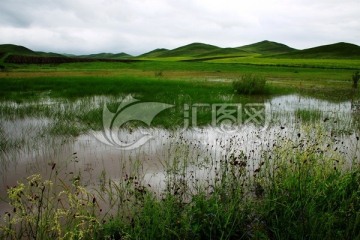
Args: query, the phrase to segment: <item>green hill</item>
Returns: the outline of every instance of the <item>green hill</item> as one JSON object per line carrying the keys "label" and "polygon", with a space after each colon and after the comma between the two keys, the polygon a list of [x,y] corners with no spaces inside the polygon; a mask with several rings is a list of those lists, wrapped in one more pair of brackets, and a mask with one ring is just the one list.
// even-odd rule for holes
{"label": "green hill", "polygon": [[272,55],[286,53],[287,53],[295,51],[297,50],[286,45],[279,43],[265,40],[257,43],[252,44],[239,47],[236,48],[238,49],[254,53],[265,55]]}
{"label": "green hill", "polygon": [[194,43],[187,45],[167,51],[157,56],[160,57],[192,57],[211,52],[212,51],[220,49],[219,47],[207,44],[201,43]]}
{"label": "green hill", "polygon": [[[264,41],[236,48],[221,48],[217,46],[201,43],[194,43],[179,47],[171,50],[160,48],[138,56],[140,58],[171,58],[183,61],[202,61],[211,59],[253,57],[289,58],[308,59],[360,59],[360,46],[353,44],[343,42],[327,45],[302,50],[298,50],[291,48],[284,44],[268,41]],[[47,58],[61,58],[63,62],[70,61],[126,61],[137,60],[132,56],[125,53],[102,53],[78,56],[75,55],[40,52],[33,51],[25,47],[11,44],[2,44],[0,47],[0,63],[6,62],[9,58],[13,57],[12,62],[30,62],[35,60],[28,59],[36,57],[36,62],[47,62],[56,61],[53,59],[44,59]],[[42,60],[37,58],[44,58]]]}
{"label": "green hill", "polygon": [[235,56],[233,57],[240,56],[238,57],[245,56],[249,56],[254,54],[243,50],[235,48],[221,48],[201,54],[195,56],[199,58],[208,57],[224,57]]}
{"label": "green hill", "polygon": [[14,54],[21,55],[25,55],[29,56],[30,55],[37,55],[36,53],[29,49],[22,46],[15,45],[11,44],[1,44],[0,47],[0,62],[4,62],[5,59],[10,55]]}
{"label": "green hill", "polygon": [[278,58],[302,58],[307,59],[311,58],[320,59],[360,59],[360,46],[353,44],[342,42],[338,43],[306,49],[304,50],[300,50],[293,52],[276,56]]}
{"label": "green hill", "polygon": [[128,54],[124,53],[113,54],[111,53],[104,53],[87,55],[83,56],[79,56],[67,54],[62,54],[43,52],[36,52],[24,47],[11,44],[4,44],[0,46],[0,63],[5,64],[11,63],[14,64],[54,64],[76,62],[92,62],[96,61],[107,62],[126,62],[131,61],[132,56]]}
{"label": "green hill", "polygon": [[4,61],[7,57],[12,55],[25,56],[29,56],[48,57],[64,57],[63,55],[55,53],[40,52],[36,52],[29,49],[25,47],[17,45],[9,44],[4,44],[0,45],[0,61]]}
{"label": "green hill", "polygon": [[0,46],[0,53],[16,54],[29,55],[38,55],[35,52],[25,47],[11,44],[3,44],[1,45]]}
{"label": "green hill", "polygon": [[123,53],[112,54],[114,53],[102,53],[86,55],[77,56],[77,57],[84,58],[104,59],[125,59],[134,57],[126,53],[121,52]]}
{"label": "green hill", "polygon": [[158,48],[160,49],[156,49],[151,51],[138,56],[139,57],[146,57],[150,58],[157,57],[162,54],[164,54],[170,50],[163,48]]}
{"label": "green hill", "polygon": [[47,57],[64,57],[64,55],[56,53],[50,52],[40,52],[38,51],[34,53],[38,56]]}
{"label": "green hill", "polygon": [[296,50],[283,44],[267,41],[261,42],[236,48],[220,48],[220,47],[203,43],[194,43],[179,47],[171,50],[163,49],[157,49],[139,56],[140,57],[152,57],[156,58],[169,57],[184,57],[200,59],[203,58],[213,58],[240,57],[260,55],[273,55],[282,53],[286,53],[291,52]]}

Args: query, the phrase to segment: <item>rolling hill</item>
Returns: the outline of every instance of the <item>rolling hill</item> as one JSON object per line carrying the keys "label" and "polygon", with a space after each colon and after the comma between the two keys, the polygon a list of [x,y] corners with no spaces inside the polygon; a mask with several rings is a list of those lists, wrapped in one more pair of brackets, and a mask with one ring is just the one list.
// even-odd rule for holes
{"label": "rolling hill", "polygon": [[360,59],[360,46],[353,44],[342,42],[339,43],[332,44],[301,50],[296,51],[289,53],[276,56],[274,57],[279,58],[300,58],[308,59],[312,58],[321,59]]}
{"label": "rolling hill", "polygon": [[37,54],[33,51],[25,47],[11,44],[4,44],[0,45],[0,53],[14,54],[31,55],[35,55]]}
{"label": "rolling hill", "polygon": [[281,43],[266,41],[260,42],[235,48],[223,48],[216,46],[203,43],[193,43],[170,50],[162,48],[156,49],[136,57],[130,55],[125,53],[102,53],[78,56],[53,53],[40,52],[34,51],[25,47],[11,44],[6,44],[0,45],[0,63],[6,63],[27,64],[32,62],[45,64],[48,63],[79,62],[106,61],[116,61],[125,62],[150,59],[163,58],[173,58],[173,60],[188,61],[203,61],[216,59],[252,57],[253,58],[261,57],[270,58],[296,59],[360,59],[360,46],[353,44],[343,42],[316,47],[303,50],[297,50]]}
{"label": "rolling hill", "polygon": [[164,54],[170,50],[163,48],[159,48],[151,51],[138,56],[139,57],[145,57],[150,58],[157,57],[162,54]]}
{"label": "rolling hill", "polygon": [[37,52],[39,51],[35,52],[37,56],[48,57],[64,57],[64,55],[56,53],[50,52]]}
{"label": "rolling hill", "polygon": [[234,48],[220,48],[215,50],[214,50],[198,55],[196,55],[197,58],[210,57],[227,57],[232,56],[236,57],[237,56],[241,57],[242,56],[246,56],[253,55],[253,54],[243,50]]}
{"label": "rolling hill", "polygon": [[107,53],[94,54],[86,56],[66,55],[54,53],[42,52],[34,51],[22,46],[15,45],[11,44],[2,44],[0,47],[0,63],[5,64],[58,64],[62,63],[85,62],[93,62],[97,61],[106,62],[127,62],[136,61],[136,60],[129,59],[133,57],[131,55],[124,53],[115,54]]}
{"label": "rolling hill", "polygon": [[283,44],[269,41],[263,41],[257,43],[236,48],[223,48],[216,46],[203,43],[193,43],[170,50],[162,49],[156,49],[148,53],[138,56],[141,57],[154,57],[158,58],[167,57],[176,57],[199,58],[197,59],[206,58],[217,58],[234,56],[234,57],[238,56],[239,57],[261,55],[274,55],[283,53],[287,53],[297,50],[287,46]]}
{"label": "rolling hill", "polygon": [[112,53],[102,53],[86,55],[76,56],[82,58],[87,58],[104,59],[125,59],[132,58],[133,56],[123,52],[121,53],[114,54]]}
{"label": "rolling hill", "polygon": [[25,47],[17,45],[11,44],[4,44],[0,45],[0,60],[3,61],[8,57],[13,55],[24,56],[28,56],[47,57],[64,57],[63,55],[55,53],[40,52],[36,52],[29,49]]}
{"label": "rolling hill", "polygon": [[192,57],[207,53],[216,50],[221,49],[221,48],[216,46],[202,43],[194,43],[179,47],[172,50],[167,51],[157,56],[160,57]]}
{"label": "rolling hill", "polygon": [[236,48],[238,49],[254,53],[265,55],[272,55],[286,53],[296,51],[296,49],[290,47],[284,44],[279,43],[266,40],[256,43],[239,47]]}

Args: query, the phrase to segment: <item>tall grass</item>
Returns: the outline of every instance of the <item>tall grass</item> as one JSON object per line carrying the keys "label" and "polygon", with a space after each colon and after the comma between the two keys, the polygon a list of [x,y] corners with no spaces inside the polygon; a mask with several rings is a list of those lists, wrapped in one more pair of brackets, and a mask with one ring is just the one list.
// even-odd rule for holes
{"label": "tall grass", "polygon": [[310,109],[297,109],[295,112],[295,117],[300,120],[304,122],[313,122],[321,120],[322,114],[323,113],[319,110],[315,109],[312,110]]}
{"label": "tall grass", "polygon": [[[347,172],[341,156],[329,144],[327,134],[315,128],[310,127],[308,131],[313,133],[314,141],[308,142],[299,136],[299,141],[287,141],[276,147],[271,161],[267,160],[265,164],[265,168],[260,171],[258,179],[264,190],[264,197],[260,211],[263,220],[272,238],[279,239],[358,239],[360,235],[360,204],[359,200],[360,194],[360,170],[358,162],[354,162],[355,168]],[[288,150],[293,147],[293,151]]]}
{"label": "tall grass", "polygon": [[236,92],[240,94],[264,94],[265,92],[265,88],[266,80],[264,77],[257,75],[249,74],[241,76],[242,77],[238,79],[233,81],[233,87]]}
{"label": "tall grass", "polygon": [[[234,153],[230,148],[237,149],[236,145],[230,146],[229,151],[217,161],[213,159],[184,159],[186,149],[173,152],[172,160],[167,163],[164,171],[166,187],[160,194],[145,183],[135,170],[116,182],[106,178],[106,173],[102,174],[99,188],[93,190],[82,186],[80,174],[71,180],[59,179],[59,175],[54,174],[47,180],[33,175],[28,181],[8,190],[10,203],[14,210],[2,216],[5,221],[1,226],[0,237],[7,239],[26,237],[41,239],[55,238],[100,239],[292,239],[358,239],[360,235],[360,165],[356,158],[349,169],[340,151],[335,150],[331,135],[321,126],[310,125],[294,138],[284,138],[278,141],[272,150],[261,153],[262,157],[259,163],[253,163],[245,152]],[[214,171],[208,177],[198,176],[193,173],[194,163],[207,166]],[[137,167],[141,169],[141,162],[136,162]],[[56,172],[58,166],[50,166]]]}

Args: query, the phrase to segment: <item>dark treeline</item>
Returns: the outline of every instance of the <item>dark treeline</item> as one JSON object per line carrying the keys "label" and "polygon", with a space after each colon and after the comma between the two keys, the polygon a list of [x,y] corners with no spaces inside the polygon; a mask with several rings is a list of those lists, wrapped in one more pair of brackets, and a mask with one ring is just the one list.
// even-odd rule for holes
{"label": "dark treeline", "polygon": [[10,55],[5,60],[6,63],[21,64],[56,64],[65,63],[86,62],[133,62],[138,61],[140,60],[128,59],[102,59],[82,58],[60,57],[52,57],[32,56]]}

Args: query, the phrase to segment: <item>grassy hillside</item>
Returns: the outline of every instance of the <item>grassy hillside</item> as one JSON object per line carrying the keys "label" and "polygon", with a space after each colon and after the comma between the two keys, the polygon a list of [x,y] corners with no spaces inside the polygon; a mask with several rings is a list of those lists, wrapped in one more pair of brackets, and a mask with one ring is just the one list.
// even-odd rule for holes
{"label": "grassy hillside", "polygon": [[0,46],[0,62],[4,62],[5,58],[10,55],[12,54],[25,55],[37,55],[36,53],[29,49],[25,47],[11,44],[3,44],[1,45]]}
{"label": "grassy hillside", "polygon": [[312,58],[317,59],[360,59],[360,46],[353,44],[341,42],[338,43],[327,45],[297,51],[277,56],[277,57],[282,58],[300,58],[308,59]]}
{"label": "grassy hillside", "polygon": [[160,56],[162,54],[164,54],[170,50],[163,48],[158,48],[160,49],[156,49],[151,51],[138,56],[139,57],[143,57],[152,58]]}
{"label": "grassy hillside", "polygon": [[37,54],[33,51],[25,47],[11,44],[3,44],[1,45],[0,46],[0,53],[11,53],[18,54],[31,55],[35,55]]}
{"label": "grassy hillside", "polygon": [[50,52],[40,52],[38,51],[34,53],[38,56],[45,57],[64,57],[64,55],[56,53]]}
{"label": "grassy hillside", "polygon": [[123,53],[112,54],[114,53],[102,53],[86,55],[78,56],[79,57],[84,58],[88,58],[105,59],[123,59],[130,58],[134,57],[126,53],[122,52]]}
{"label": "grassy hillside", "polygon": [[220,48],[218,49],[201,54],[200,54],[195,57],[201,57],[201,58],[205,57],[209,57],[232,56],[247,56],[254,55],[254,54],[240,49],[232,48]]}
{"label": "grassy hillside", "polygon": [[261,42],[257,43],[236,48],[222,48],[212,45],[201,43],[194,43],[187,45],[171,50],[167,50],[157,49],[148,53],[142,55],[139,57],[156,58],[160,59],[162,58],[171,59],[177,61],[199,61],[217,59],[226,59],[230,57],[250,57],[268,55],[274,55],[296,51],[296,49],[291,48],[283,44],[274,42],[266,41]]}
{"label": "grassy hillside", "polygon": [[[136,58],[128,54],[124,53],[112,54],[114,53],[100,53],[80,56],[41,52],[36,52],[24,47],[11,44],[0,45],[0,63],[4,63],[27,64],[32,62],[38,64],[74,62],[115,61],[132,61],[137,59],[144,60],[169,61],[214,61],[220,63],[234,63],[264,65],[299,66],[342,68],[354,68],[359,69],[358,60],[360,60],[360,47],[356,45],[347,43],[339,43],[311,48],[303,50],[297,50],[289,47],[283,44],[269,41],[264,41],[236,48],[223,48],[203,43],[193,43],[170,50],[162,48],[151,51],[141,55]],[[352,61],[351,63],[347,62],[336,63],[333,61]],[[310,64],[303,61],[315,61]],[[326,59],[332,62],[323,63]]]}
{"label": "grassy hillside", "polygon": [[39,52],[41,51],[37,52],[33,51],[25,47],[17,45],[9,44],[2,44],[4,45],[0,45],[0,62],[5,62],[5,59],[10,56],[12,55],[23,56],[28,56],[47,57],[64,57],[63,55],[55,53]]}
{"label": "grassy hillside", "polygon": [[159,55],[157,56],[160,57],[192,57],[208,53],[215,50],[221,49],[219,47],[207,44],[201,43],[194,43],[187,45],[171,50],[170,50]]}
{"label": "grassy hillside", "polygon": [[286,45],[279,43],[265,40],[260,42],[248,45],[243,46],[236,48],[241,50],[264,55],[270,55],[286,53],[292,52],[297,50]]}

